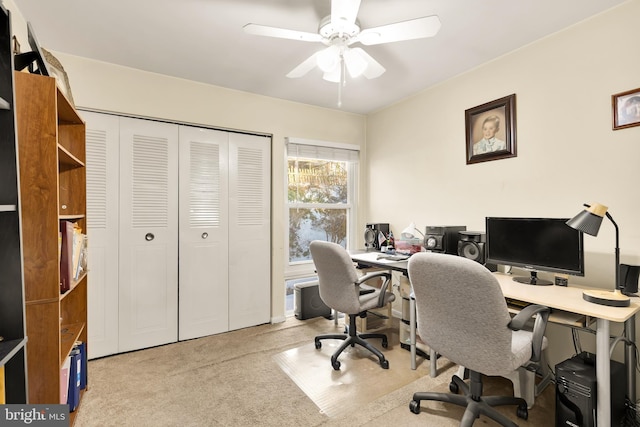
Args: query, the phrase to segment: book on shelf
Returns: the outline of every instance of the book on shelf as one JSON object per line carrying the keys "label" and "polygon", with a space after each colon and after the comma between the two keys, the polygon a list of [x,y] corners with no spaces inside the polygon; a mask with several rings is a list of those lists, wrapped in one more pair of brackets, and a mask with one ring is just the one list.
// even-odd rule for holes
{"label": "book on shelf", "polygon": [[78,252],[78,257],[77,261],[74,266],[75,275],[74,278],[77,281],[83,272],[87,271],[87,235],[79,233],[77,243],[77,250],[75,246],[73,250]]}
{"label": "book on shelf", "polygon": [[65,360],[62,367],[60,375],[60,404],[66,404],[68,400],[69,382],[69,377],[71,358],[69,355]]}
{"label": "book on shelf", "polygon": [[82,229],[75,223],[71,221],[61,220],[60,267],[60,291],[63,293],[71,289],[73,282],[79,278],[83,271],[86,271],[86,261],[87,255],[86,251],[87,241],[87,236],[82,233]]}
{"label": "book on shelf", "polygon": [[75,226],[73,231],[73,239],[72,262],[72,267],[73,279],[77,281],[80,259],[80,254],[82,249],[83,243],[83,235],[79,227]]}
{"label": "book on shelf", "polygon": [[61,245],[60,268],[60,292],[63,293],[70,289],[73,276],[73,256],[74,222],[64,220],[60,222],[60,230],[62,238]]}

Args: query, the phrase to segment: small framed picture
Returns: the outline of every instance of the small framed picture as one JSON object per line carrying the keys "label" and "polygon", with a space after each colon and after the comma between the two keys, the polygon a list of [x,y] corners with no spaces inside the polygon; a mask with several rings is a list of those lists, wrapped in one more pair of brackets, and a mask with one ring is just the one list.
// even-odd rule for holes
{"label": "small framed picture", "polygon": [[629,127],[640,126],[640,88],[612,95],[612,106],[613,130],[623,129]]}
{"label": "small framed picture", "polygon": [[466,163],[470,164],[512,157],[516,157],[516,120],[515,93],[467,110],[465,112],[466,140]]}

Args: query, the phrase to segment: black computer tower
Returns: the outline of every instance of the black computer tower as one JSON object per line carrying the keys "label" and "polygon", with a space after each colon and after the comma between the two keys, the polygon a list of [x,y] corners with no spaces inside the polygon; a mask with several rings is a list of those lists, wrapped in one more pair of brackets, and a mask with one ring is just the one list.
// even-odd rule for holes
{"label": "black computer tower", "polygon": [[[595,427],[597,418],[596,401],[597,397],[595,355],[587,352],[583,352],[556,365],[556,427]],[[624,418],[626,383],[625,368],[623,364],[615,361],[611,361],[611,426],[619,426]]]}
{"label": "black computer tower", "polygon": [[297,319],[304,320],[323,316],[321,317],[330,318],[331,316],[331,310],[322,300],[319,295],[319,286],[317,281],[310,281],[294,285],[295,303],[294,314]]}

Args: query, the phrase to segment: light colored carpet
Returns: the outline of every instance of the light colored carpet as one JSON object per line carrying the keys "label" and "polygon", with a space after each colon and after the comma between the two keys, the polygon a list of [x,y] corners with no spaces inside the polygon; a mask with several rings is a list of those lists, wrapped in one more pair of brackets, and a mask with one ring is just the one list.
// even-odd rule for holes
{"label": "light colored carpet", "polygon": [[[428,363],[419,362],[417,371],[410,370],[409,352],[401,348],[390,335],[389,348],[383,351],[390,362],[390,370],[384,370],[373,360],[359,354],[347,354],[340,359],[343,364],[340,372],[334,373],[329,360],[332,348],[329,341],[325,341],[321,350],[315,350],[312,339],[319,334],[342,332],[332,321],[322,318],[300,321],[292,317],[282,324],[266,325],[89,361],[89,389],[84,395],[75,427],[136,426],[191,426],[195,427],[244,426],[312,427],[317,426],[408,426],[451,427],[459,425],[461,409],[449,404],[423,402],[421,414],[410,413],[408,406],[414,392],[431,390],[446,391],[451,374],[457,367],[445,359],[438,360],[439,376],[430,379]],[[500,409],[521,426],[553,426],[554,388],[549,386],[530,412],[528,423],[516,419],[514,406]],[[340,403],[336,401],[319,404],[302,389],[315,378],[322,379],[327,389],[331,389],[328,399],[341,397],[349,411],[335,409]],[[281,368],[284,360],[299,371],[304,361],[294,361],[296,355],[314,360],[312,369],[317,376],[300,375],[301,386]],[[486,381],[485,391],[503,394],[511,392],[510,382],[491,378]],[[481,416],[475,426],[494,426],[493,422]],[[369,374],[372,378],[367,387],[359,387],[369,380]]]}

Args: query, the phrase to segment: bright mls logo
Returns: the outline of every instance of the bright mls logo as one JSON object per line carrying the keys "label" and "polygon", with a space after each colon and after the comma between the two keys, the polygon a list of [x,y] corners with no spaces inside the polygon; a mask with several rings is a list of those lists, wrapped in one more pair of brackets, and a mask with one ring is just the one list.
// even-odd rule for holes
{"label": "bright mls logo", "polygon": [[0,405],[0,427],[9,426],[26,426],[24,425],[43,427],[69,427],[69,412],[68,405],[34,405],[12,404],[6,405]]}

